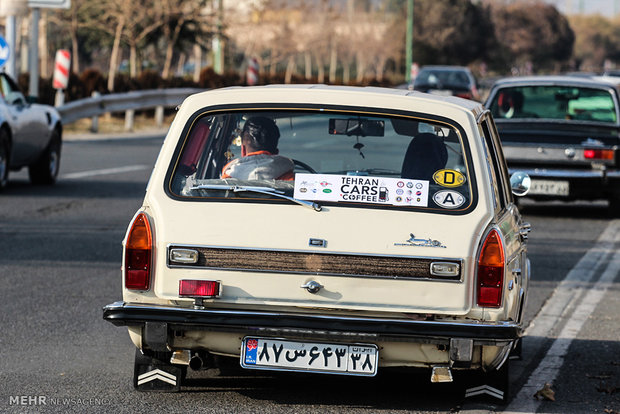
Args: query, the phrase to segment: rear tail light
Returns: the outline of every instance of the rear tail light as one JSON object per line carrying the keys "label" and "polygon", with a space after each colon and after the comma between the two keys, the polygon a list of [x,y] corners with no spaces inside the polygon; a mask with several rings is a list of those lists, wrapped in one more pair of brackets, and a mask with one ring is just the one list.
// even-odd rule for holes
{"label": "rear tail light", "polygon": [[148,219],[143,212],[137,215],[132,224],[127,238],[124,261],[125,266],[125,288],[135,290],[148,290],[150,286],[151,272],[152,240],[152,234]]}
{"label": "rear tail light", "polygon": [[615,156],[614,149],[584,149],[584,158],[594,160],[613,160]]}
{"label": "rear tail light", "polygon": [[497,307],[501,306],[503,287],[505,258],[504,257],[504,251],[501,239],[497,231],[493,229],[488,234],[482,246],[478,260],[477,275],[477,302],[479,306],[486,307]]}
{"label": "rear tail light", "polygon": [[180,280],[179,285],[179,296],[197,298],[211,298],[219,296],[220,292],[220,281],[198,280]]}

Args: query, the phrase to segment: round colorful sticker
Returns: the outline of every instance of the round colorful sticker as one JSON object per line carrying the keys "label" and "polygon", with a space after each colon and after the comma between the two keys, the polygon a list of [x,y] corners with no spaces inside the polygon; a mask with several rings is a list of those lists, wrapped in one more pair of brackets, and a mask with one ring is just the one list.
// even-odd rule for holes
{"label": "round colorful sticker", "polygon": [[445,187],[457,187],[462,185],[466,182],[466,178],[463,174],[458,171],[449,169],[444,169],[436,171],[433,175],[433,180],[438,184]]}
{"label": "round colorful sticker", "polygon": [[465,203],[465,197],[461,194],[455,191],[451,190],[443,190],[439,191],[433,195],[433,201],[441,207],[449,209],[453,209],[459,207]]}

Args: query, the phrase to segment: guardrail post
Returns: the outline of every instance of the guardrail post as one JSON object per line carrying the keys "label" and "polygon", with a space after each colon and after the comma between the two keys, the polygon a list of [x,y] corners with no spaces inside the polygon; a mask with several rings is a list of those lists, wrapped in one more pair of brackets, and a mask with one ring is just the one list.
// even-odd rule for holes
{"label": "guardrail post", "polygon": [[[99,116],[94,115],[91,119],[91,126],[90,131],[94,133],[98,133],[98,124]],[[93,91],[91,95],[94,98],[99,98],[101,94],[97,91]]]}
{"label": "guardrail post", "polygon": [[133,109],[127,109],[125,113],[125,131],[129,131],[130,132],[134,130],[134,120],[135,110]]}
{"label": "guardrail post", "polygon": [[164,107],[160,105],[156,107],[155,112],[155,121],[158,128],[160,128],[163,126],[164,116]]}

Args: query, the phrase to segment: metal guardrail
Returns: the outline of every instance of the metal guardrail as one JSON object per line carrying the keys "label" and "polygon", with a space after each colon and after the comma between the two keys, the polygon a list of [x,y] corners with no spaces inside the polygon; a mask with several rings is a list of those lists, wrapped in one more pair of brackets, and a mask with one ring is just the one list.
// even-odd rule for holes
{"label": "metal guardrail", "polygon": [[[61,115],[63,124],[68,124],[84,118],[95,118],[107,113],[118,112],[125,112],[126,120],[126,129],[131,130],[133,127],[133,113],[135,110],[150,109],[159,109],[156,113],[156,119],[158,111],[163,116],[163,108],[176,107],[188,96],[195,93],[204,91],[207,89],[191,88],[177,88],[173,89],[159,89],[153,90],[135,91],[124,93],[116,93],[103,95],[95,94],[91,97],[69,102],[57,108]],[[127,125],[129,120],[132,125]]]}

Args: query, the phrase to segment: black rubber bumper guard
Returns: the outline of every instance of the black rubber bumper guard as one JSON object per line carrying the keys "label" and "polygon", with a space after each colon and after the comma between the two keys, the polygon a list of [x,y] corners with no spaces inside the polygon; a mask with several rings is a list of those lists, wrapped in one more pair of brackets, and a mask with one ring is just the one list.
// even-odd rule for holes
{"label": "black rubber bumper guard", "polygon": [[370,335],[381,338],[434,338],[438,339],[467,338],[490,345],[501,345],[521,337],[522,327],[516,323],[508,322],[446,321],[424,321],[416,320],[336,316],[309,314],[256,311],[209,309],[192,309],[161,305],[151,305],[117,302],[103,307],[103,319],[117,326],[142,326],[154,323],[162,324],[188,330],[195,329],[230,330],[249,332],[286,330],[329,333],[335,336],[356,334],[362,336]]}

